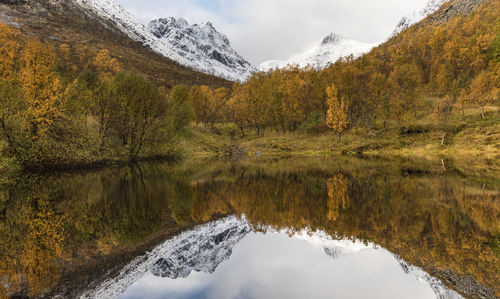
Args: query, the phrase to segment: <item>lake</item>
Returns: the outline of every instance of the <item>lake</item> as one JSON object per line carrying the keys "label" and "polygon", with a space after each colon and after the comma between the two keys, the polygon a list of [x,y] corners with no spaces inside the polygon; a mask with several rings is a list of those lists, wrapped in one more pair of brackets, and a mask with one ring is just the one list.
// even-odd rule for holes
{"label": "lake", "polygon": [[465,172],[451,160],[368,159],[339,157],[335,158],[249,158],[237,161],[216,159],[187,161],[180,163],[149,163],[77,173],[25,174],[3,180],[0,191],[0,297],[123,298],[458,298],[466,297],[493,298],[500,296],[500,202],[500,181],[498,177]]}

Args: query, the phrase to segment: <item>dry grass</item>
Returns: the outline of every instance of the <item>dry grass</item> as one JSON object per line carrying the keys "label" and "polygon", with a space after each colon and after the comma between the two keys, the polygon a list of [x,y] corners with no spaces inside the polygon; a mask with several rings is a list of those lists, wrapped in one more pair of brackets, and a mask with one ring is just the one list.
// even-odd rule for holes
{"label": "dry grass", "polygon": [[339,143],[335,134],[275,133],[268,130],[264,136],[249,135],[245,137],[232,138],[224,134],[218,135],[209,130],[204,131],[198,128],[193,129],[191,135],[183,141],[183,148],[187,150],[190,156],[219,156],[224,155],[224,149],[230,145],[234,145],[245,151],[248,156],[276,157],[291,156],[321,156],[358,155],[391,158],[395,157],[427,159],[434,160],[439,164],[442,159],[453,159],[455,167],[466,173],[475,172],[479,175],[492,176],[500,174],[500,115],[497,107],[488,107],[486,119],[481,119],[479,108],[468,108],[465,112],[466,121],[462,121],[461,111],[456,108],[451,117],[450,131],[447,135],[445,145],[441,144],[441,133],[436,131],[433,116],[429,115],[420,119],[418,124],[431,129],[427,132],[407,135],[400,133],[398,124],[392,124],[387,131],[382,130],[371,132],[359,132],[355,130],[350,130],[343,135]]}

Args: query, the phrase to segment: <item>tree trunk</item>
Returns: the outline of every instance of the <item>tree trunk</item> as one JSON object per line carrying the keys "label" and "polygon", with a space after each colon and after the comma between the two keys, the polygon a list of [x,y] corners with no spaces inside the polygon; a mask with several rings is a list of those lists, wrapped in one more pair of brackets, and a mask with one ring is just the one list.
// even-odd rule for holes
{"label": "tree trunk", "polygon": [[485,119],[484,107],[485,106],[481,105],[481,111],[482,119]]}
{"label": "tree trunk", "polygon": [[442,137],[441,144],[442,145],[444,145],[446,134],[445,132]]}

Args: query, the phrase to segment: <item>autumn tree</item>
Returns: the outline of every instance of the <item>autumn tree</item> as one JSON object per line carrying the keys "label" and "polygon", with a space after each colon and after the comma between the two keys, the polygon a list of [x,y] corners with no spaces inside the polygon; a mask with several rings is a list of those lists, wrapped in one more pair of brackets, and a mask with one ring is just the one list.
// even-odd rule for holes
{"label": "autumn tree", "polygon": [[452,91],[455,78],[454,79],[453,67],[449,64],[441,64],[439,67],[438,72],[436,76],[436,82],[438,90],[439,90],[440,96],[443,96],[447,94],[451,91]]}
{"label": "autumn tree", "polygon": [[54,121],[62,115],[61,105],[63,100],[61,96],[61,82],[56,71],[56,54],[51,48],[37,41],[28,41],[21,54],[21,64],[20,77],[21,88],[26,104],[26,109],[24,112],[24,120],[31,137],[36,139],[47,132]]}
{"label": "autumn tree", "polygon": [[417,99],[419,95],[419,86],[422,81],[418,67],[413,64],[405,64],[401,65],[397,65],[391,73],[389,79],[390,84],[391,84],[393,99],[398,101],[396,106],[395,104],[395,111],[400,122],[407,121],[411,114],[416,114],[417,103]]}
{"label": "autumn tree", "polygon": [[212,114],[215,108],[212,106],[213,96],[213,91],[210,87],[206,86],[201,86],[200,88],[201,94],[200,92],[200,97],[197,102],[195,113],[197,113],[197,119],[204,124],[204,129],[208,126]]}
{"label": "autumn tree", "polygon": [[249,79],[249,80],[242,89],[242,100],[247,103],[247,107],[245,112],[250,123],[249,124],[255,131],[257,135],[263,133],[267,125],[266,113],[267,109],[268,99],[269,93],[266,84],[267,83],[262,74],[258,74]]}
{"label": "autumn tree", "polygon": [[453,109],[454,101],[451,96],[446,96],[437,103],[435,107],[435,115],[437,123],[437,127],[441,134],[441,144],[443,145],[445,141],[445,138],[448,132],[449,128],[449,122]]}
{"label": "autumn tree", "polygon": [[16,75],[16,65],[18,56],[18,52],[21,47],[20,38],[21,34],[20,31],[4,23],[0,23],[0,78],[3,80],[11,81],[15,79]]}
{"label": "autumn tree", "polygon": [[104,77],[109,78],[114,74],[120,72],[122,68],[120,64],[116,58],[111,57],[110,51],[106,49],[101,49],[98,53],[95,58],[93,64],[97,72]]}
{"label": "autumn tree", "polygon": [[18,117],[18,113],[22,108],[22,96],[18,85],[14,82],[5,81],[0,79],[0,129],[6,139],[10,149],[17,155],[19,154],[17,148],[19,145],[15,135],[16,135],[16,130],[19,129],[14,122]]}
{"label": "autumn tree", "polygon": [[212,106],[210,113],[211,112],[209,117],[211,126],[213,126],[215,123],[223,120],[224,112],[224,108],[226,105],[229,95],[229,91],[226,87],[222,87],[212,91],[214,92],[210,95],[212,96],[210,103],[211,108]]}
{"label": "autumn tree", "polygon": [[370,75],[369,90],[369,97],[371,100],[371,110],[375,117],[380,116],[383,118],[384,129],[387,129],[387,123],[390,117],[391,110],[386,83],[386,77],[382,74],[378,72],[375,72]]}
{"label": "autumn tree", "polygon": [[202,115],[201,108],[202,110],[202,105],[201,103],[203,95],[201,89],[202,88],[198,85],[193,85],[189,91],[189,102],[194,115],[194,118],[197,126],[201,121]]}
{"label": "autumn tree", "polygon": [[349,204],[350,197],[348,191],[348,179],[342,174],[340,173],[327,180],[328,201],[327,204],[328,207],[327,218],[330,221],[337,221],[339,216],[342,211],[347,209]]}
{"label": "autumn tree", "polygon": [[348,122],[348,106],[342,97],[339,99],[337,90],[334,84],[326,88],[327,100],[327,106],[329,107],[327,113],[327,126],[332,129],[337,133],[337,138],[340,142],[341,133],[347,128]]}
{"label": "autumn tree", "polygon": [[153,84],[142,77],[137,75],[120,73],[116,75],[112,82],[112,97],[118,99],[116,105],[113,109],[113,116],[111,126],[131,160],[136,160],[141,154],[146,144],[155,142],[154,133],[163,125],[162,121],[166,110],[166,102],[158,90]]}
{"label": "autumn tree", "polygon": [[485,113],[484,108],[487,104],[492,103],[496,100],[498,100],[498,91],[500,88],[500,82],[496,81],[494,73],[490,71],[483,71],[471,82],[470,87],[470,92],[469,97],[472,102],[480,106],[481,110],[481,114],[483,119],[485,118]]}
{"label": "autumn tree", "polygon": [[249,126],[251,120],[250,119],[248,113],[247,115],[248,107],[249,103],[245,99],[243,93],[243,86],[239,83],[235,83],[232,94],[228,102],[228,108],[229,112],[226,116],[227,119],[237,125],[243,137],[245,134],[245,128]]}
{"label": "autumn tree", "polygon": [[3,23],[0,23],[0,128],[7,139],[10,148],[15,151],[15,147],[16,147],[12,130],[9,124],[11,119],[16,115],[20,108],[20,96],[19,85],[16,81],[17,77],[17,68],[18,52],[21,47],[20,40],[21,35],[19,31]]}
{"label": "autumn tree", "polygon": [[169,120],[171,125],[170,126],[174,133],[182,132],[191,122],[193,113],[189,104],[189,90],[184,86],[179,85],[174,87],[170,95],[169,100],[168,114]]}

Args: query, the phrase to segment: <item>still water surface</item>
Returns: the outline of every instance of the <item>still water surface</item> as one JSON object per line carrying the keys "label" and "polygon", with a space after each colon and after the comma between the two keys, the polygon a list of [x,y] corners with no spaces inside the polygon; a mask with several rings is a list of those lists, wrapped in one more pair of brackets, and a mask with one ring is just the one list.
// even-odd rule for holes
{"label": "still water surface", "polygon": [[499,295],[500,207],[498,178],[464,174],[448,160],[444,169],[441,162],[400,160],[396,161],[377,160],[310,158],[302,159],[224,161],[192,161],[180,164],[146,164],[86,173],[43,175],[25,175],[5,180],[0,192],[0,296],[83,298],[445,298],[475,297],[494,298]]}
{"label": "still water surface", "polygon": [[[247,221],[230,218],[217,222],[213,225],[198,228],[202,235],[193,232],[196,236],[184,235],[181,240],[160,246],[168,249],[160,253],[159,247],[149,259],[141,261],[141,265],[134,264],[124,268],[131,271],[126,275],[113,279],[89,296],[112,297],[118,292],[120,298],[319,298],[461,298],[454,292],[446,289],[440,281],[431,277],[420,269],[413,267],[398,259],[388,251],[371,244],[348,240],[334,240],[324,233],[299,232],[291,236],[285,232],[251,232],[245,229],[248,225]],[[179,241],[185,251],[193,251],[193,247],[203,247],[204,252],[197,256],[195,264],[186,265],[185,256],[179,257],[175,247]],[[217,232],[218,240],[206,232],[207,228]],[[147,271],[139,274],[131,272],[141,268]],[[183,272],[182,278],[178,276],[178,272]],[[184,239],[191,239],[185,244]],[[162,259],[169,261],[162,263]],[[188,250],[186,244],[190,245]]]}

